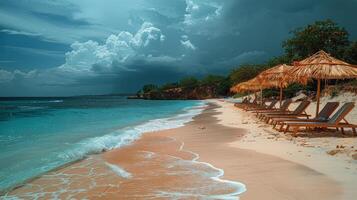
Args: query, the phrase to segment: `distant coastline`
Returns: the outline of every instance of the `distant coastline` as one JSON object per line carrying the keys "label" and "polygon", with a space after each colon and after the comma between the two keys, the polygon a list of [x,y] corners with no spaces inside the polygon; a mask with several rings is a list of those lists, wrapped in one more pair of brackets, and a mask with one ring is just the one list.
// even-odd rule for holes
{"label": "distant coastline", "polygon": [[139,93],[136,95],[132,96],[128,96],[128,99],[134,99],[155,100],[202,100],[216,98],[222,97],[222,95],[219,95],[215,87],[207,86],[200,86],[196,87],[187,87],[189,88],[180,87],[163,90],[157,90],[151,91],[144,93]]}

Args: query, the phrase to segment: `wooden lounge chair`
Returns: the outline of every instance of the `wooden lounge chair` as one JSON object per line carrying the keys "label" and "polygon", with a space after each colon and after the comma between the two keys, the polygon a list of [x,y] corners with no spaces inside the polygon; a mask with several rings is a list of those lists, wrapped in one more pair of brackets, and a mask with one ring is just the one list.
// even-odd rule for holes
{"label": "wooden lounge chair", "polygon": [[259,119],[260,118],[264,115],[262,114],[276,113],[286,111],[288,111],[288,108],[292,102],[292,100],[290,99],[288,99],[284,101],[280,108],[276,109],[271,109],[254,111],[253,113],[257,113],[255,114],[257,115]]}
{"label": "wooden lounge chair", "polygon": [[249,104],[242,108],[246,111],[247,111],[251,109],[260,108],[266,106],[265,104],[265,100],[264,100],[260,103],[257,101],[254,102],[254,100],[252,104]]}
{"label": "wooden lounge chair", "polygon": [[296,107],[294,111],[285,111],[276,113],[268,114],[263,114],[263,118],[264,118],[266,123],[273,122],[274,122],[274,118],[279,118],[284,117],[288,118],[305,117],[308,119],[311,115],[309,115],[305,112],[306,108],[310,105],[311,102],[307,100],[304,100]]}
{"label": "wooden lounge chair", "polygon": [[271,102],[269,105],[262,104],[264,105],[259,107],[247,109],[246,111],[252,111],[265,110],[269,110],[273,109],[278,101],[276,100],[274,100],[272,101]]}
{"label": "wooden lounge chair", "polygon": [[239,107],[242,105],[249,103],[249,98],[244,98],[242,102],[238,103],[235,103],[234,106]]}
{"label": "wooden lounge chair", "polygon": [[258,105],[259,105],[257,101],[257,98],[253,98],[255,99],[251,102],[247,102],[249,103],[244,104],[240,107],[238,108],[246,109],[250,107],[254,107]]}
{"label": "wooden lounge chair", "polygon": [[266,106],[265,102],[266,104],[265,100],[262,100],[259,104],[258,100],[256,101],[251,104],[246,105],[243,109],[246,111],[251,110],[249,109],[261,108]]}
{"label": "wooden lounge chair", "polygon": [[344,134],[344,128],[351,128],[354,134],[356,134],[356,131],[357,125],[351,124],[345,119],[345,116],[350,112],[351,112],[354,107],[354,102],[348,102],[350,103],[345,103],[328,121],[324,122],[286,122],[287,127],[286,125],[285,134],[291,127],[294,136],[298,132],[300,127],[313,128],[327,128],[331,127],[336,128],[337,131],[340,127],[342,133]]}
{"label": "wooden lounge chair", "polygon": [[286,122],[324,122],[328,121],[329,118],[332,113],[336,110],[339,105],[339,102],[328,102],[324,107],[319,113],[318,116],[312,119],[299,118],[295,117],[297,118],[274,118],[273,128],[274,128],[278,125],[280,125],[279,131],[283,131],[283,128],[285,124],[286,126]]}
{"label": "wooden lounge chair", "polygon": [[241,103],[237,103],[233,104],[236,106],[234,107],[240,108],[244,108],[246,106],[254,103],[254,99],[253,101],[251,97],[247,97],[246,99],[245,97]]}

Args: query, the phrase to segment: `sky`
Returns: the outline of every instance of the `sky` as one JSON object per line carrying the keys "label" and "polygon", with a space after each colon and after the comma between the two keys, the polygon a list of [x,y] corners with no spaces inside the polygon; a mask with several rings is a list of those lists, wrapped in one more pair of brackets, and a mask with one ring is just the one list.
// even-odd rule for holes
{"label": "sky", "polygon": [[331,19],[347,29],[350,34],[350,40],[357,40],[357,28],[355,20],[357,16],[357,0],[214,0],[47,0],[0,0],[0,96],[65,96],[91,94],[130,93],[138,91],[142,85],[148,83],[161,84],[167,82],[174,82],[185,76],[194,76],[201,77],[210,73],[224,75],[242,63],[261,63],[272,57],[283,53],[281,46],[282,42],[291,36],[290,31],[318,20]]}

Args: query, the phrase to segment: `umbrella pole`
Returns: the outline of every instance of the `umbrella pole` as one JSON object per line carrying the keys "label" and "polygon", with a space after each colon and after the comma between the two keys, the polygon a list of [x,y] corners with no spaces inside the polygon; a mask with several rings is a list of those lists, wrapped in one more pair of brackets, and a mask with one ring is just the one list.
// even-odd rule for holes
{"label": "umbrella pole", "polygon": [[282,104],[283,93],[282,92],[282,87],[280,87],[280,108]]}
{"label": "umbrella pole", "polygon": [[317,97],[315,98],[317,98],[316,113],[316,118],[318,115],[319,111],[320,97],[320,89],[321,81],[322,80],[318,79],[317,92]]}
{"label": "umbrella pole", "polygon": [[263,98],[262,89],[260,89],[261,103],[262,106],[263,104]]}

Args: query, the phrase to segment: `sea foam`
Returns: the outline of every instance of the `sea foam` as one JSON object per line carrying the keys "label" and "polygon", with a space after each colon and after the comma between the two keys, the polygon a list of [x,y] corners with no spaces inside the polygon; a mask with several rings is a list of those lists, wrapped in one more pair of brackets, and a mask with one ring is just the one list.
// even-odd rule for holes
{"label": "sea foam", "polygon": [[201,102],[198,106],[191,107],[184,109],[184,112],[171,117],[155,119],[148,121],[148,122],[131,127],[127,127],[122,129],[116,130],[108,134],[98,137],[90,138],[80,142],[73,148],[59,155],[63,159],[69,160],[80,159],[84,157],[89,154],[99,153],[105,151],[124,146],[130,144],[139,138],[143,133],[164,130],[181,127],[186,123],[192,121],[193,117],[201,113],[204,108],[205,102]]}
{"label": "sea foam", "polygon": [[128,179],[132,178],[132,174],[126,171],[122,168],[117,165],[111,164],[106,162],[105,164],[115,173],[119,176],[124,178]]}

